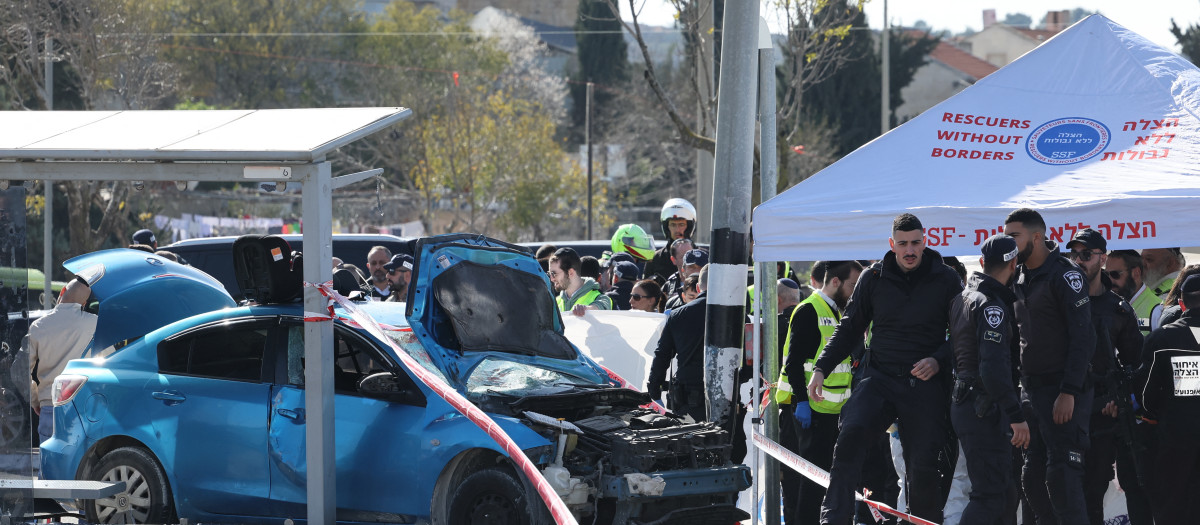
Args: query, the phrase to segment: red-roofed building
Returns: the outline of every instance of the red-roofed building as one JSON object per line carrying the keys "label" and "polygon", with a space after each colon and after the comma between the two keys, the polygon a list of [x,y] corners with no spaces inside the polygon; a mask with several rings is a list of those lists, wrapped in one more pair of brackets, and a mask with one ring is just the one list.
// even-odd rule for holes
{"label": "red-roofed building", "polygon": [[1052,37],[1066,27],[1071,12],[1061,11],[1051,11],[1045,16],[1046,29],[1038,29],[1019,28],[1000,23],[992,23],[979,32],[965,38],[964,47],[974,56],[1000,67],[1004,66]]}
{"label": "red-roofed building", "polygon": [[980,79],[997,70],[998,67],[974,56],[943,40],[928,56],[927,63],[915,72],[912,80],[901,92],[904,103],[895,110],[898,121],[902,123],[908,120],[968,87]]}

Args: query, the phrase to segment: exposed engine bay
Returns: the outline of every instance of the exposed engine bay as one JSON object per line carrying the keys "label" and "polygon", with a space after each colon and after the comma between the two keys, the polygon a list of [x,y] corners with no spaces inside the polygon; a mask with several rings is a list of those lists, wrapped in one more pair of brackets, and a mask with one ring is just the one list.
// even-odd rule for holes
{"label": "exposed engine bay", "polygon": [[664,415],[643,407],[651,401],[647,394],[619,388],[595,388],[555,394],[512,398],[487,396],[485,410],[507,413],[523,418],[528,425],[557,445],[553,461],[542,470],[577,518],[597,518],[598,523],[651,523],[726,524],[750,517],[734,506],[739,491],[750,485],[749,468],[729,462],[732,448],[729,434],[712,422],[694,422],[686,416]]}

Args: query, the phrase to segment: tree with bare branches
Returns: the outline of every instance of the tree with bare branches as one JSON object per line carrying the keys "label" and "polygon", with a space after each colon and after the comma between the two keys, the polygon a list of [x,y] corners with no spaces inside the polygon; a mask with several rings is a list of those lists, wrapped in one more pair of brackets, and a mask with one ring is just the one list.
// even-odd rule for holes
{"label": "tree with bare branches", "polygon": [[[56,108],[87,109],[153,109],[173,94],[177,86],[178,70],[170,63],[159,60],[155,52],[162,38],[147,31],[148,21],[135,0],[64,0],[46,1],[0,0],[0,97],[0,102],[7,110],[48,110],[52,99]],[[70,254],[79,254],[117,245],[123,241],[133,219],[126,203],[130,187],[127,182],[57,182],[56,189],[66,196],[68,221],[67,236]],[[47,83],[42,70],[47,59],[56,63],[53,86]],[[31,263],[38,263],[40,251],[32,251]],[[33,217],[41,217],[41,209],[33,209]],[[70,94],[64,102],[59,94]]]}
{"label": "tree with bare branches", "polygon": [[[828,77],[850,58],[848,50],[841,45],[849,31],[851,22],[865,0],[857,0],[849,7],[844,0],[779,0],[773,5],[786,21],[787,34],[785,44],[795,59],[779,68],[781,97],[777,117],[780,124],[781,147],[791,143],[801,125],[797,117],[803,104],[803,93],[807,87]],[[691,98],[700,102],[698,124],[693,124],[675,101],[680,98],[661,83],[644,36],[642,26],[638,19],[642,2],[638,0],[627,0],[632,20],[622,23],[627,32],[632,35],[645,59],[643,77],[664,109],[677,134],[676,140],[691,147],[711,152],[715,151],[715,124],[716,86],[707,79],[718,77],[704,61],[692,60],[694,66],[688,86]],[[670,0],[678,13],[677,26],[685,34],[690,58],[697,56],[699,46],[719,32],[709,34],[703,31],[701,20],[713,3],[696,0]],[[608,0],[615,10],[616,0]]]}

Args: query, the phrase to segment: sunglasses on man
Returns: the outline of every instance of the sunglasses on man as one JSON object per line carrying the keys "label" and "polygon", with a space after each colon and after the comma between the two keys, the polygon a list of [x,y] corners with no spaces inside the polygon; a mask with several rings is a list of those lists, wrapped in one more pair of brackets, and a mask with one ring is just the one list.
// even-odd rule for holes
{"label": "sunglasses on man", "polygon": [[1094,251],[1088,250],[1086,251],[1072,251],[1067,254],[1070,259],[1085,262],[1089,261],[1095,256],[1101,255],[1105,252],[1099,251]]}

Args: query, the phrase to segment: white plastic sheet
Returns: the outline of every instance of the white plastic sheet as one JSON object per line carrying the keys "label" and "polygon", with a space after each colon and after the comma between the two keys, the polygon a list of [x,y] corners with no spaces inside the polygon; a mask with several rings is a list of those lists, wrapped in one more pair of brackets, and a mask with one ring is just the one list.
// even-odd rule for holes
{"label": "white plastic sheet", "polygon": [[645,389],[654,353],[666,319],[664,314],[635,311],[604,311],[588,310],[583,317],[576,317],[568,312],[563,314],[565,336],[583,352],[597,362],[613,371],[640,389]]}

